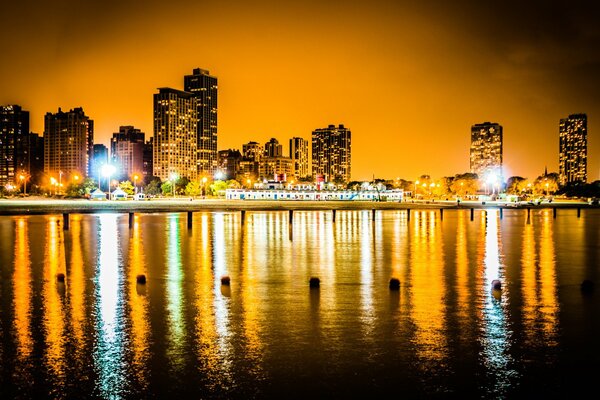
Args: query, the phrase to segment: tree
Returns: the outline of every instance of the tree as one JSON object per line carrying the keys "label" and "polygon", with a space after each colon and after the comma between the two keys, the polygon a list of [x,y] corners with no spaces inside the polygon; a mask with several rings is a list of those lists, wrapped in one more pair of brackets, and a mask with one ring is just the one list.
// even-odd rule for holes
{"label": "tree", "polygon": [[193,181],[188,183],[185,189],[185,194],[189,196],[197,197],[202,195],[202,184],[197,181]]}
{"label": "tree", "polygon": [[162,194],[165,196],[172,195],[173,193],[173,186],[171,182],[170,181],[166,181],[164,182],[163,182],[161,186],[160,186]]}
{"label": "tree", "polygon": [[135,189],[131,182],[127,180],[125,181],[124,181],[119,184],[119,188],[129,195],[134,195],[135,191]]}
{"label": "tree", "polygon": [[147,195],[151,195],[155,196],[161,194],[161,182],[160,178],[156,177],[152,180],[145,186],[144,190]]}
{"label": "tree", "polygon": [[223,181],[217,180],[218,181],[214,181],[209,187],[208,193],[212,196],[216,196],[218,195],[220,191],[225,191],[227,188],[227,183]]}
{"label": "tree", "polygon": [[363,182],[357,181],[351,181],[347,183],[346,188],[346,189],[351,190],[357,190],[361,187],[362,183]]}
{"label": "tree", "polygon": [[179,177],[175,182],[175,192],[178,194],[184,193],[187,186],[190,182],[189,178],[187,177]]}
{"label": "tree", "polygon": [[524,193],[527,189],[527,185],[528,183],[527,179],[519,176],[514,176],[507,179],[507,193],[512,194],[520,195]]}
{"label": "tree", "polygon": [[231,179],[226,182],[227,184],[227,188],[233,189],[237,189],[241,188],[241,184],[236,180],[235,179]]}
{"label": "tree", "polygon": [[79,198],[84,196],[85,192],[84,187],[82,183],[73,183],[75,182],[68,184],[65,190],[65,197],[72,198]]}
{"label": "tree", "polygon": [[534,182],[534,192],[538,194],[550,194],[554,193],[558,190],[559,186],[559,173],[547,173],[536,178]]}
{"label": "tree", "polygon": [[464,173],[462,174],[457,174],[452,180],[450,187],[451,192],[459,196],[463,196],[471,194],[475,194],[479,188],[479,183],[477,174],[469,173]]}
{"label": "tree", "polygon": [[98,188],[98,183],[95,179],[89,178],[85,178],[82,183],[85,195],[88,195]]}

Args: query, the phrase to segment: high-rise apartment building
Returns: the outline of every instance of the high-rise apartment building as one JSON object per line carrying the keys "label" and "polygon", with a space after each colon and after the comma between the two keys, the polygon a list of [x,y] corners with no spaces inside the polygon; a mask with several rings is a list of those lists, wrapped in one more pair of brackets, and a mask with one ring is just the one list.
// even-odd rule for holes
{"label": "high-rise apartment building", "polygon": [[197,115],[197,150],[198,154],[197,158],[198,170],[198,175],[213,175],[217,168],[217,114],[218,109],[217,102],[217,77],[210,75],[209,71],[198,68],[193,70],[193,74],[184,76],[184,90],[194,95],[196,99]]}
{"label": "high-rise apartment building", "polygon": [[330,125],[326,128],[320,128],[312,132],[312,173],[318,176],[322,176],[325,181],[330,182],[346,182],[350,181],[351,175],[351,131],[343,125]]}
{"label": "high-rise apartment building", "polygon": [[171,179],[175,176],[180,177],[186,177],[191,180],[196,180],[198,176],[198,162],[197,117],[198,113],[196,96],[191,93],[170,88],[159,88],[159,93],[154,94],[154,128],[153,151],[153,175],[165,180]]}
{"label": "high-rise apartment building", "polygon": [[244,158],[254,161],[259,162],[264,154],[264,147],[257,142],[252,141],[242,145],[242,154]]}
{"label": "high-rise apartment building", "polygon": [[240,163],[242,159],[242,156],[239,150],[229,149],[225,150],[220,150],[218,153],[218,169],[224,176],[220,179],[236,179],[240,173]]}
{"label": "high-rise apartment building", "polygon": [[6,106],[0,106],[0,186],[13,185],[17,184],[19,174],[30,174],[28,141],[29,131],[29,112],[23,110],[19,105],[8,105]]}
{"label": "high-rise apartment building", "polygon": [[587,183],[587,114],[574,114],[560,120],[559,131],[559,180],[561,185],[573,183]]}
{"label": "high-rise apartment building", "polygon": [[503,147],[503,131],[502,126],[496,123],[485,122],[480,124],[474,124],[471,128],[470,165],[470,172],[477,174],[480,179],[486,179],[493,176],[497,179],[502,179]]}
{"label": "high-rise apartment building", "polygon": [[59,108],[57,113],[48,112],[45,116],[44,141],[44,171],[47,176],[63,183],[77,176],[78,178],[89,175],[90,162],[93,155],[93,122],[84,112],[82,108],[75,108],[65,113]]}
{"label": "high-rise apartment building", "polygon": [[303,178],[310,176],[309,161],[308,140],[298,137],[292,137],[289,142],[289,156],[293,163],[293,173],[296,179]]}
{"label": "high-rise apartment building", "polygon": [[121,126],[118,132],[113,134],[111,141],[111,162],[116,168],[116,176],[120,179],[127,179],[132,180],[137,175],[140,180],[142,179],[144,167],[144,157],[145,133],[138,129],[131,126]]}
{"label": "high-rise apartment building", "polygon": [[272,138],[268,141],[270,142],[265,143],[264,150],[264,156],[267,157],[281,157],[283,154],[283,146],[279,143],[277,139],[273,138]]}
{"label": "high-rise apartment building", "polygon": [[151,138],[144,144],[143,157],[143,172],[142,170],[144,182],[149,183],[150,179],[153,175],[153,137],[149,137]]}

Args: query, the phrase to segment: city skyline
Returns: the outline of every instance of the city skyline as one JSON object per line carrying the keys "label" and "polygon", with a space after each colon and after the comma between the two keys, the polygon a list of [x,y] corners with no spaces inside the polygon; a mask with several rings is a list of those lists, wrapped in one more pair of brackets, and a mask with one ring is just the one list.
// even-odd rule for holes
{"label": "city skyline", "polygon": [[[118,126],[132,125],[149,134],[153,131],[152,96],[160,86],[181,88],[181,78],[199,65],[219,78],[219,150],[237,147],[251,139],[264,143],[270,138],[309,137],[315,127],[341,123],[353,129],[352,179],[365,180],[374,176],[414,179],[421,175],[444,176],[469,171],[469,127],[482,121],[496,121],[504,127],[504,176],[520,175],[533,179],[545,170],[558,171],[559,121],[566,115],[584,113],[588,115],[588,182],[599,179],[600,159],[599,114],[598,31],[594,22],[599,12],[583,2],[564,8],[560,4],[532,3],[519,7],[518,14],[512,1],[497,5],[477,5],[459,1],[452,4],[418,5],[378,2],[373,5],[287,4],[276,8],[264,1],[257,4],[196,5],[176,0],[169,11],[150,1],[142,15],[130,2],[85,4],[69,12],[70,0],[50,5],[8,4],[2,33],[20,32],[13,45],[5,49],[5,58],[18,61],[0,65],[0,104],[18,104],[31,113],[31,131],[43,133],[43,115],[51,110],[83,107],[95,122],[95,142],[107,144]],[[202,31],[195,32],[194,24],[157,24],[185,8],[190,15],[202,7],[205,14]],[[485,27],[491,16],[504,23],[492,30]],[[374,156],[382,151],[394,151],[394,157]]]}

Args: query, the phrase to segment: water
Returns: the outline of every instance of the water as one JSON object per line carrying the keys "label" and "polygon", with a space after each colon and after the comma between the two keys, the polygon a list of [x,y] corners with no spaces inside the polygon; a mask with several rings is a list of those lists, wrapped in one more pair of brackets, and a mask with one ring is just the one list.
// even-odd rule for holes
{"label": "water", "polygon": [[[0,398],[163,398],[174,395],[186,398],[298,398],[315,397],[356,398],[390,393],[405,397],[514,397],[523,395],[561,397],[594,387],[600,364],[600,286],[592,296],[580,292],[582,279],[591,279],[599,286],[600,210],[584,210],[578,219],[575,210],[561,210],[555,220],[551,210],[535,210],[528,225],[525,210],[505,210],[502,220],[497,210],[477,211],[472,222],[468,210],[446,211],[442,222],[437,211],[412,211],[408,221],[406,211],[381,211],[372,222],[370,211],[338,211],[334,224],[328,211],[295,211],[291,230],[287,212],[248,212],[243,226],[238,212],[195,213],[193,227],[188,231],[186,214],[137,214],[130,230],[126,214],[71,215],[69,230],[63,230],[61,215],[0,217]],[[399,293],[388,289],[390,276],[401,279]],[[308,282],[313,275],[321,278],[320,290],[309,289]],[[492,279],[502,280],[502,294],[491,292]],[[231,287],[221,286],[221,276],[231,276]],[[147,275],[147,285],[136,284],[138,274]],[[66,275],[64,283],[55,278],[60,272]]]}

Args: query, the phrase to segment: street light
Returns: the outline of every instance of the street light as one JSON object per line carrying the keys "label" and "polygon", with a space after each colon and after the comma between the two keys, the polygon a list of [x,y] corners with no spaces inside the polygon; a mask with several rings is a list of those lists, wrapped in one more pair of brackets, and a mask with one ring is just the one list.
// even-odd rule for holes
{"label": "street light", "polygon": [[62,173],[63,174],[62,170],[59,170],[59,181],[58,185],[61,189],[60,189],[62,193]]}
{"label": "street light", "polygon": [[139,178],[137,174],[136,173],[133,177],[134,181],[134,192],[137,193],[137,182],[138,178]]}
{"label": "street light", "polygon": [[206,193],[206,187],[207,177],[203,177],[202,179],[203,185],[203,198],[205,197]]}
{"label": "street light", "polygon": [[102,175],[106,177],[107,179],[108,191],[110,194],[110,180],[111,176],[115,173],[116,169],[114,165],[108,164],[104,164],[102,167]]}
{"label": "street light", "polygon": [[26,178],[24,174],[20,174],[19,179],[20,177],[21,182],[24,186],[24,193],[26,196],[26,182],[25,178]]}

